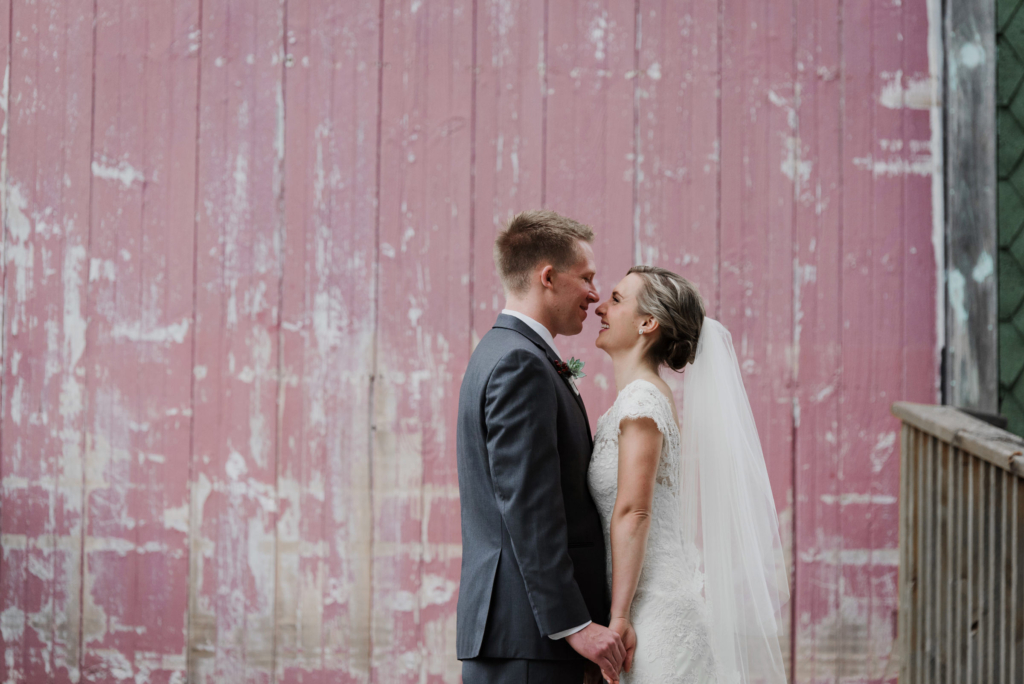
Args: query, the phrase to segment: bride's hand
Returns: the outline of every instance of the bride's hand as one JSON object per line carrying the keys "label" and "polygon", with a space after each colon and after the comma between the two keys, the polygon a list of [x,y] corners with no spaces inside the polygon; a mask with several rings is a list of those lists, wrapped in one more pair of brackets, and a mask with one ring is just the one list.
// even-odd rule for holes
{"label": "bride's hand", "polygon": [[626,656],[624,662],[624,668],[626,672],[630,672],[637,642],[636,632],[628,619],[624,617],[613,617],[610,622],[609,628],[619,634],[623,644],[626,649]]}

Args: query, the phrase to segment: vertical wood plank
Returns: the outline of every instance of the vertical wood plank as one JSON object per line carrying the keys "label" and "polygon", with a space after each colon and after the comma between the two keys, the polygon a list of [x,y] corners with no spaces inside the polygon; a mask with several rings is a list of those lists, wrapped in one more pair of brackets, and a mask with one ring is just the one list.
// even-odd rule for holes
{"label": "vertical wood plank", "polygon": [[188,524],[195,187],[198,2],[159,4],[102,0],[97,2],[92,207],[89,271],[88,381],[83,588],[83,678],[91,682],[136,677],[159,683],[186,678],[186,620],[188,600]]}
{"label": "vertical wood plank", "polygon": [[899,117],[886,112],[881,96],[889,70],[899,70],[899,43],[894,35],[901,9],[889,3],[846,3],[842,5],[843,85],[844,95],[842,226],[842,345],[843,391],[840,399],[846,419],[839,436],[843,449],[843,491],[852,497],[860,495],[860,503],[846,507],[843,518],[843,547],[867,550],[868,563],[844,565],[841,601],[846,622],[841,646],[845,670],[874,680],[885,676],[891,642],[896,580],[891,550],[895,548],[895,464],[891,458],[895,447],[896,423],[879,408],[902,393],[902,306],[890,293],[902,291],[901,179],[875,171],[879,149],[902,146]]}
{"label": "vertical wood plank", "polygon": [[0,566],[0,597],[4,606],[3,655],[0,676],[6,681],[71,682],[80,680],[82,505],[86,352],[86,317],[92,112],[93,4],[16,0],[10,8],[11,59],[4,76],[7,138],[5,228],[4,354],[0,465],[3,488],[2,537],[3,557]]}
{"label": "vertical wood plank", "polygon": [[946,549],[949,564],[947,582],[943,590],[946,597],[947,615],[947,623],[946,627],[947,641],[945,646],[947,663],[947,682],[956,682],[959,660],[956,648],[957,643],[958,614],[957,589],[959,578],[960,560],[956,552],[958,548],[960,536],[960,517],[962,470],[959,449],[950,447],[950,465],[948,523],[948,533]]}
{"label": "vertical wood plank", "polygon": [[912,659],[911,682],[927,682],[924,675],[925,667],[924,655],[925,649],[925,613],[923,609],[925,589],[925,555],[928,551],[925,541],[924,531],[925,527],[925,472],[927,468],[928,454],[933,437],[922,432],[922,441],[918,451],[918,468],[915,473],[916,488],[914,499],[914,543],[918,550],[914,564],[913,585],[913,599],[911,610],[913,614],[913,647],[910,653]]}
{"label": "vertical wood plank", "polygon": [[204,3],[201,27],[195,318],[193,475],[191,501],[189,676],[190,681],[269,682],[273,676],[277,491],[277,459],[278,344],[283,141],[284,135],[283,79],[284,9],[277,0],[261,0],[255,3]]}
{"label": "vertical wood plank", "polygon": [[[841,308],[842,108],[841,49],[838,2],[799,1],[794,5],[796,40],[796,85],[795,112],[799,130],[790,143],[795,186],[793,260],[794,352],[798,385],[794,408],[798,417],[794,450],[795,573],[794,602],[794,681],[809,682],[826,680],[836,669],[837,628],[841,623],[839,598],[842,500],[840,494],[841,456],[840,433],[843,414],[839,413],[842,382],[841,351]],[[921,435],[913,429],[908,440],[907,473],[903,485],[909,497],[914,495],[914,472]],[[907,530],[913,540],[913,508],[908,509]],[[910,652],[910,622],[906,623],[905,652]],[[911,541],[905,549],[911,564],[916,557]]]}
{"label": "vertical wood plank", "polygon": [[1020,535],[1024,529],[1024,482],[1018,477],[1013,486],[1011,513],[1011,547],[1012,567],[1010,575],[1012,584],[1010,603],[1010,625],[1011,633],[1010,656],[1010,677],[1008,681],[1017,681],[1024,672],[1024,593],[1021,589],[1022,577],[1022,547],[1020,540]]}
{"label": "vertical wood plank", "polygon": [[966,498],[965,494],[966,482],[966,471],[963,454],[960,450],[956,448],[955,455],[957,477],[956,482],[956,489],[955,544],[953,548],[954,568],[954,579],[951,589],[954,607],[953,620],[953,627],[954,649],[952,655],[954,659],[953,676],[955,681],[961,681],[964,661],[962,648],[964,632],[962,628],[964,620],[965,609],[962,591],[964,574],[966,570],[963,562],[967,559],[959,552],[964,548],[965,532],[964,526]]}
{"label": "vertical wood plank", "polygon": [[476,8],[476,77],[473,94],[475,109],[473,155],[473,216],[472,327],[474,345],[492,326],[505,301],[504,293],[493,262],[493,242],[514,213],[541,207],[543,198],[544,116],[546,97],[545,24],[547,3],[543,0],[478,0]]}
{"label": "vertical wood plank", "polygon": [[1003,471],[1000,475],[1000,495],[1001,501],[999,527],[1000,561],[997,568],[1001,594],[995,610],[1000,626],[999,642],[997,649],[999,660],[998,672],[1001,681],[1010,682],[1010,646],[1012,642],[1012,630],[1010,616],[1012,589],[1012,540],[1010,536],[1011,490],[1017,479],[1014,475]]}
{"label": "vertical wood plank", "polygon": [[[281,466],[292,504],[291,516],[282,517],[279,534],[297,535],[298,548],[287,555],[279,553],[279,674],[288,679],[288,665],[317,669],[320,675],[363,681],[369,676],[371,531],[369,491],[369,404],[375,315],[373,279],[365,277],[375,269],[375,211],[378,98],[379,15],[376,6],[354,12],[321,3],[289,4],[289,61],[305,68],[289,71],[287,148],[289,248],[286,252],[285,314],[296,322],[284,325],[285,363],[295,359],[298,367],[285,370],[286,377],[299,379],[299,387],[288,384],[284,418],[288,459]],[[292,586],[284,565],[298,560],[298,587]],[[287,424],[289,416],[307,421],[300,427]]]}
{"label": "vertical wood plank", "polygon": [[[636,70],[635,4],[608,0],[560,0],[548,3],[548,16],[545,197],[545,206],[591,226],[595,234],[594,249],[597,266],[596,284],[603,299],[634,263],[633,217],[634,177],[634,82],[626,77]],[[587,376],[580,384],[592,426],[613,401],[616,391],[611,363],[607,356],[593,347],[600,323],[592,308],[580,335],[555,340],[564,358],[575,356],[585,361]]]}
{"label": "vertical wood plank", "polygon": [[718,2],[657,0],[639,0],[637,25],[639,60],[635,75],[637,85],[636,106],[637,124],[636,199],[637,259],[644,263],[657,265],[680,273],[699,288],[710,317],[717,317],[718,303],[719,191],[719,128],[720,102],[719,23]]}
{"label": "vertical wood plank", "polygon": [[901,11],[902,30],[896,35],[890,30],[887,35],[902,47],[902,64],[900,78],[893,74],[886,78],[880,96],[886,109],[893,106],[901,117],[902,146],[900,167],[908,171],[901,175],[903,190],[902,214],[898,218],[903,234],[902,273],[902,292],[892,294],[901,298],[903,313],[901,372],[903,379],[902,397],[906,400],[923,403],[941,403],[941,343],[937,344],[937,318],[940,305],[937,260],[934,241],[937,221],[942,220],[942,76],[934,71],[929,59],[929,44],[941,44],[941,18],[936,3],[905,3]]}
{"label": "vertical wood plank", "polygon": [[276,596],[275,680],[281,682],[369,682],[372,514],[370,502],[370,390],[374,348],[375,306],[377,155],[378,147],[379,7],[366,3],[350,6],[319,0],[292,0],[287,7],[287,74],[285,86],[285,233],[283,244],[280,419],[279,502]]}
{"label": "vertical wood plank", "polygon": [[998,354],[997,343],[998,313],[994,263],[997,248],[996,221],[995,46],[995,2],[951,2],[945,4],[945,49],[947,61],[946,149],[947,331],[945,397],[950,404],[994,413],[998,412]]}
{"label": "vertical wood plank", "polygon": [[936,458],[938,449],[938,440],[933,437],[929,439],[929,448],[925,454],[924,473],[924,484],[922,494],[923,511],[922,524],[923,554],[921,559],[922,567],[919,577],[920,585],[918,610],[922,613],[923,631],[922,648],[923,668],[921,674],[923,682],[934,681],[935,671],[935,644],[934,635],[936,624],[936,618],[934,610],[935,560],[935,493]]}
{"label": "vertical wood plank", "polygon": [[910,518],[910,512],[907,505],[910,490],[908,484],[909,455],[908,451],[912,442],[912,428],[904,423],[901,433],[901,437],[900,524],[900,607],[897,640],[901,653],[900,678],[906,682],[910,681],[906,658],[909,611],[910,582],[907,573],[910,563],[911,556],[908,545],[910,532],[909,524]]}
{"label": "vertical wood plank", "polygon": [[473,65],[473,4],[465,0],[429,4],[412,0],[385,0],[383,35],[384,68],[381,105],[380,272],[373,476],[374,536],[373,595],[373,680],[392,682],[457,682],[461,668],[454,658],[456,590],[461,566],[460,527],[455,449],[458,390],[469,352],[470,190]]}
{"label": "vertical wood plank", "polygon": [[935,548],[938,568],[934,592],[936,605],[937,623],[936,647],[938,664],[937,681],[944,682],[949,680],[950,654],[948,646],[950,630],[950,609],[948,587],[950,583],[950,570],[951,558],[948,552],[950,545],[950,527],[951,523],[950,508],[952,493],[952,453],[953,447],[943,442],[940,446],[939,503],[937,524],[938,532]]}
{"label": "vertical wood plank", "polygon": [[[794,61],[794,4],[789,1],[724,0],[721,79],[722,140],[721,147],[720,319],[731,331],[758,429],[775,498],[784,548],[792,556],[794,395],[795,366],[794,327],[794,198],[805,181],[792,163],[798,142]],[[790,653],[789,643],[784,643],[784,653]]]}
{"label": "vertical wood plank", "polygon": [[[863,452],[853,468],[864,488],[873,495],[864,511],[868,532],[863,541],[872,551],[872,565],[866,569],[867,646],[866,651],[868,677],[883,678],[888,668],[897,602],[897,567],[890,559],[898,545],[896,521],[898,505],[892,495],[897,491],[898,471],[893,455],[898,422],[890,415],[873,407],[886,405],[907,392],[904,331],[907,312],[903,296],[906,280],[914,275],[904,270],[908,225],[905,174],[878,173],[879,167],[874,163],[869,174],[861,167],[858,173],[872,178],[870,222],[864,226],[864,242],[852,241],[861,268],[850,272],[852,289],[844,291],[849,301],[857,296],[867,309],[850,308],[854,315],[849,340],[861,346],[871,337],[872,354],[870,375],[864,375],[866,394],[851,398],[866,400],[866,405],[853,404],[850,409],[862,414],[859,434],[865,435],[854,448]],[[904,110],[890,106],[886,93],[894,82],[905,92],[910,81],[904,73],[904,55],[921,47],[907,48],[902,34],[904,14],[912,11],[901,4],[878,0],[872,3],[872,25],[870,31],[861,30],[861,40],[870,40],[873,77],[866,114],[871,118],[873,147],[868,151],[873,160],[901,158],[912,148],[905,129]],[[932,504],[929,563],[930,583],[928,601],[934,613],[937,554],[934,550],[940,445],[936,439],[931,452]],[[937,622],[933,622],[930,634],[928,677],[934,677],[937,665]],[[929,178],[933,169],[929,156],[922,173]],[[850,369],[856,375],[867,370],[862,364]],[[931,203],[927,193],[915,200]],[[869,267],[869,278],[863,278],[863,267]],[[924,224],[930,237],[931,222]],[[862,361],[867,357],[854,351]]]}
{"label": "vertical wood plank", "polygon": [[981,504],[979,495],[981,463],[975,459],[971,459],[968,465],[967,530],[967,578],[965,589],[967,599],[966,620],[964,625],[966,641],[965,682],[969,684],[979,681],[977,675],[977,656],[978,604],[976,596],[976,586],[978,582],[979,548],[978,531],[980,524],[978,513]]}

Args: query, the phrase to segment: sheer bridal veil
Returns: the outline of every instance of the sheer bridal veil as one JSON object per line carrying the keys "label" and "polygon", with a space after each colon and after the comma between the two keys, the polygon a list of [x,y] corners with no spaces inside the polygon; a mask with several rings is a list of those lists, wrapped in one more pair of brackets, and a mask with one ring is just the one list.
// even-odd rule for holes
{"label": "sheer bridal veil", "polygon": [[704,318],[694,362],[685,370],[683,381],[683,409],[681,415],[681,495],[684,535],[700,549],[705,579],[705,595],[711,618],[711,643],[717,665],[719,684],[786,683],[786,676],[779,641],[783,627],[781,609],[790,599],[777,516],[762,450],[729,331],[716,320]]}

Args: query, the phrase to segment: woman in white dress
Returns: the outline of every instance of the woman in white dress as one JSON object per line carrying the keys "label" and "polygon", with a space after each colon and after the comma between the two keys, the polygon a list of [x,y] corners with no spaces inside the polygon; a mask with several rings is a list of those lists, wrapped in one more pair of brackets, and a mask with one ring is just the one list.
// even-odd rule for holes
{"label": "woman in white dress", "polygon": [[[789,598],[777,519],[761,449],[729,334],[718,322],[706,317],[700,294],[689,281],[663,268],[641,266],[633,268],[596,311],[603,324],[595,344],[612,357],[618,394],[613,405],[598,421],[588,483],[604,524],[612,602],[610,627],[620,633],[628,651],[622,684],[745,684],[756,682],[780,684],[786,681],[779,643],[782,607]],[[683,371],[683,412],[678,414],[669,385],[658,375],[661,366]]]}

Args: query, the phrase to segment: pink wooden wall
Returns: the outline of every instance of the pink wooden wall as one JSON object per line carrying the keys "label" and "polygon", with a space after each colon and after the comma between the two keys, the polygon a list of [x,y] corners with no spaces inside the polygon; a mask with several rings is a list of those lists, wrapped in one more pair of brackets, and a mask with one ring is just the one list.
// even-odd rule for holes
{"label": "pink wooden wall", "polygon": [[[792,653],[796,682],[892,681],[896,601],[898,446],[890,401],[936,399],[936,263],[933,245],[931,128],[925,4],[872,0],[236,0],[0,0],[2,283],[0,679],[10,682],[455,682],[454,637],[460,543],[454,436],[457,389],[473,344],[490,326],[503,301],[490,256],[493,237],[511,211],[545,205],[593,225],[603,293],[636,261],[665,265],[693,279],[737,341],[793,563]],[[593,316],[581,336],[559,346],[588,362],[583,393],[596,418],[614,397],[611,369],[593,346]]]}

